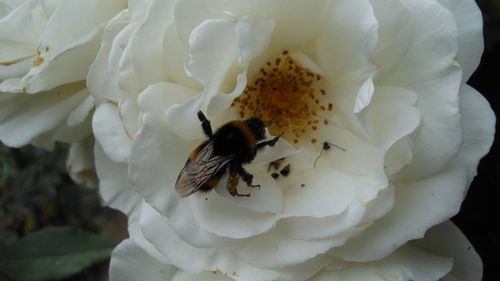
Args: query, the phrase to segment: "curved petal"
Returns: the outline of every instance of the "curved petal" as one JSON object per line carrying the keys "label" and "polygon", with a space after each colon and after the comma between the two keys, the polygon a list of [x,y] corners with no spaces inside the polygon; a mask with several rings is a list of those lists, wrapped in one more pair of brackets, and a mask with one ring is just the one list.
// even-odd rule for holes
{"label": "curved petal", "polygon": [[[422,114],[421,126],[414,136],[413,162],[405,168],[404,176],[408,179],[417,179],[428,176],[444,169],[457,154],[462,142],[462,136],[458,94],[462,76],[461,70],[455,59],[457,55],[457,29],[456,24],[450,12],[433,0],[404,0],[402,5],[415,16],[415,20],[404,21],[400,23],[414,25],[411,41],[402,58],[389,72],[381,71],[376,78],[376,84],[382,86],[393,86],[405,88],[418,94],[418,101],[417,106]],[[397,41],[390,48],[400,48]]]}
{"label": "curved petal", "polygon": [[134,191],[131,183],[127,176],[127,164],[115,162],[109,159],[97,141],[94,150],[97,175],[99,179],[99,191],[103,200],[107,205],[128,215],[132,215],[140,209],[142,198]]}
{"label": "curved petal", "polygon": [[5,93],[0,96],[0,140],[9,146],[18,147],[25,145],[41,134],[54,129],[63,123],[71,112],[83,102],[88,95],[88,91],[79,83],[59,87],[51,91],[40,93],[36,95],[20,94],[10,94]]}
{"label": "curved petal", "polygon": [[139,113],[138,96],[148,85],[163,81],[167,78],[167,66],[169,59],[169,55],[173,50],[163,50],[163,43],[165,39],[167,27],[173,22],[173,6],[176,1],[158,1],[156,0],[151,2],[144,17],[134,22],[135,27],[132,33],[120,60],[119,69],[120,107],[120,114],[124,120],[124,125],[129,133],[133,135],[137,132],[140,127],[140,121],[137,117]]}
{"label": "curved petal", "polygon": [[95,57],[99,47],[99,41],[102,29],[102,23],[112,17],[119,11],[124,8],[123,1],[119,0],[108,1],[103,5],[98,1],[82,1],[78,0],[71,3],[63,1],[55,11],[40,37],[37,49],[37,55],[29,72],[22,80],[18,89],[31,93],[52,89],[57,86],[85,79],[89,67]]}
{"label": "curved petal", "polygon": [[120,96],[118,78],[119,72],[118,70],[123,52],[122,46],[126,45],[133,30],[133,25],[128,25],[131,17],[126,10],[119,13],[108,22],[104,29],[99,50],[94,61],[89,68],[87,76],[87,87],[94,97],[97,104],[107,101],[112,101],[118,104]]}
{"label": "curved petal", "polygon": [[493,141],[495,117],[489,105],[481,95],[469,87],[464,87],[461,96],[461,105],[462,121],[464,132],[464,143],[459,154],[452,162],[448,169],[434,176],[417,181],[409,182],[395,182],[396,190],[396,203],[393,209],[385,216],[379,220],[359,236],[349,240],[347,244],[337,249],[333,249],[331,252],[348,260],[364,261],[376,259],[386,256],[409,240],[423,237],[426,230],[431,227],[450,218],[457,213],[466,191],[472,179],[475,175],[479,159],[487,153]]}
{"label": "curved petal", "polygon": [[[240,20],[207,20],[194,29],[191,35],[189,43],[190,51],[190,60],[186,68],[187,73],[197,79],[205,87],[203,92],[181,105],[172,107],[167,114],[167,121],[172,129],[182,137],[188,139],[199,137],[199,131],[195,130],[197,123],[186,124],[186,120],[192,120],[192,118],[187,118],[186,115],[194,115],[199,110],[205,111],[209,119],[221,113],[228,107],[232,100],[242,92],[247,82],[247,68],[252,58],[258,55],[267,45],[274,26],[273,22],[269,20],[258,19],[253,17],[245,17]],[[229,90],[230,94],[222,93]]]}
{"label": "curved petal", "polygon": [[325,9],[322,25],[316,33],[316,39],[313,44],[312,49],[312,56],[326,74],[332,85],[337,86],[358,81],[366,81],[369,76],[376,70],[376,66],[372,63],[371,58],[377,43],[377,30],[378,24],[371,5],[367,0],[353,2],[348,0],[336,0],[330,2],[329,6]]}
{"label": "curved petal", "polygon": [[182,42],[186,45],[188,44],[188,39],[193,29],[207,19],[226,19],[230,17],[239,19],[245,16],[250,15],[263,19],[275,19],[276,23],[275,31],[273,35],[273,42],[276,42],[275,51],[279,52],[284,48],[296,48],[313,37],[325,15],[328,2],[324,0],[311,2],[307,3],[299,0],[286,1],[280,0],[263,0],[243,2],[237,2],[217,0],[189,0],[180,2],[176,7],[175,12],[175,20],[177,24],[178,32]]}
{"label": "curved petal", "polygon": [[409,245],[406,245],[391,255],[381,260],[374,261],[367,263],[351,263],[348,267],[338,270],[324,270],[308,281],[327,281],[332,280],[355,281],[361,280],[366,281],[406,280],[433,281],[439,280],[451,270],[453,260],[429,254]]}
{"label": "curved petal", "polygon": [[475,1],[459,0],[461,1],[449,0],[439,0],[437,1],[452,13],[458,28],[458,51],[457,60],[463,71],[463,84],[468,80],[479,64],[484,47],[483,30],[483,24],[482,15]]}
{"label": "curved petal", "polygon": [[126,239],[119,244],[113,251],[111,257],[109,273],[109,277],[110,281],[131,281],[142,280],[146,281],[171,280],[178,270],[172,265],[162,263],[151,256],[137,245],[130,239]]}
{"label": "curved petal", "polygon": [[260,268],[245,262],[232,253],[230,248],[216,250],[214,249],[197,248],[192,246],[181,239],[177,235],[168,225],[165,218],[149,206],[143,206],[143,214],[141,218],[141,224],[145,237],[162,253],[170,259],[173,264],[188,272],[215,271],[219,271],[224,274],[243,281],[249,281],[282,280],[286,281],[299,280],[305,280],[316,273],[329,263],[330,259],[325,256],[321,256],[311,259],[304,263],[294,266],[277,269],[265,268]]}
{"label": "curved petal", "polygon": [[35,47],[40,35],[47,23],[49,16],[44,11],[42,2],[37,1],[26,1],[13,10],[6,16],[0,19],[0,49],[2,50],[0,53],[0,63],[4,64],[11,63],[30,56],[34,56],[36,52]]}
{"label": "curved petal", "polygon": [[99,106],[93,116],[92,125],[93,131],[96,139],[100,144],[109,158],[116,162],[127,162],[130,153],[131,145],[131,136],[128,136],[123,127],[121,119],[119,115],[117,106],[109,103],[106,103]]}
{"label": "curved petal", "polygon": [[81,124],[88,118],[91,113],[91,112],[94,107],[94,98],[90,95],[88,95],[68,116],[67,120],[66,121],[66,126],[71,127],[75,127]]}
{"label": "curved petal", "polygon": [[482,275],[483,265],[479,256],[465,236],[451,221],[447,221],[432,228],[427,231],[424,238],[411,243],[413,244],[429,253],[441,256],[452,257],[454,258],[454,265],[452,270],[449,275],[454,276],[457,280],[464,281],[471,281],[482,280]]}
{"label": "curved petal", "polygon": [[72,143],[69,150],[67,159],[66,163],[66,167],[69,173],[71,178],[77,183],[84,186],[89,187],[97,187],[97,177],[95,169],[94,152],[93,154],[94,146],[94,139],[91,137],[89,137],[77,143]]}

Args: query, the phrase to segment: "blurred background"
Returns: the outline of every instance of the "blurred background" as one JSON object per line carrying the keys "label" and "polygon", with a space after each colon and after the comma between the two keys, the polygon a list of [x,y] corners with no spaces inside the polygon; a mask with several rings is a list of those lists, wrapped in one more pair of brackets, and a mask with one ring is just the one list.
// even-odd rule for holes
{"label": "blurred background", "polygon": [[[53,279],[71,281],[106,281],[110,252],[117,243],[126,237],[126,218],[118,212],[102,206],[96,188],[83,187],[74,183],[66,172],[67,147],[60,145],[50,152],[32,147],[17,149],[8,148],[0,145],[0,264],[6,254],[22,255],[26,249],[8,247],[22,238],[25,245],[38,245],[31,255],[40,255],[54,248],[61,249],[48,256],[44,256],[38,266],[41,271],[47,271],[44,262],[63,257],[65,271],[59,272],[44,272],[46,280]],[[500,281],[500,232],[497,226],[500,216],[500,142],[497,137],[490,152],[481,162],[478,169],[478,175],[473,182],[459,214],[452,219],[469,239],[483,260],[484,266],[484,281]],[[500,111],[500,70],[500,0],[477,0],[484,17],[485,50],[479,67],[468,83],[483,94],[490,103],[498,118]],[[5,270],[16,271],[16,266],[4,263],[0,269],[0,281],[15,280],[1,273]],[[25,272],[24,280],[40,280]],[[57,245],[51,244],[56,239]],[[500,127],[497,122],[497,133]]]}

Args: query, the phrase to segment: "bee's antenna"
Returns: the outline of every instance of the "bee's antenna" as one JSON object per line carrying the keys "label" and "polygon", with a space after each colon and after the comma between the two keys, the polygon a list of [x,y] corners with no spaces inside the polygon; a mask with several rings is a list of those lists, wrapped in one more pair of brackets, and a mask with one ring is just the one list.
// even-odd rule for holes
{"label": "bee's antenna", "polygon": [[323,148],[320,153],[316,158],[314,162],[313,169],[315,169],[317,162],[322,155],[324,150]]}
{"label": "bee's antenna", "polygon": [[331,146],[333,146],[340,149],[341,150],[345,152],[346,150],[346,149],[339,146],[335,144],[331,143],[325,141],[323,144],[322,149],[320,153],[316,158],[314,162],[314,164],[313,168],[315,169],[317,162],[322,155],[323,153],[323,151],[325,151],[331,148]]}

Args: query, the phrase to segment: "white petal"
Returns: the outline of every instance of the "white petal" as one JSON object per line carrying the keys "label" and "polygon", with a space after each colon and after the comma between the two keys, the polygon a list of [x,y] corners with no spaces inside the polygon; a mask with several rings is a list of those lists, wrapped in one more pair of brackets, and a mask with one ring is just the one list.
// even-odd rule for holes
{"label": "white petal", "polygon": [[133,30],[130,26],[126,27],[130,20],[128,11],[122,11],[109,21],[104,30],[101,40],[101,45],[94,61],[90,67],[87,76],[87,87],[94,97],[97,103],[102,103],[106,100],[118,103],[120,94],[119,93],[118,77],[120,61],[123,53],[123,49],[126,45]]}
{"label": "white petal", "polygon": [[420,124],[421,116],[420,112],[416,106],[416,94],[399,88],[383,87],[376,87],[374,97],[369,107],[365,110],[360,118],[367,131],[374,142],[380,146],[382,150],[387,150],[396,142],[402,138],[414,132]]}
{"label": "white petal", "polygon": [[206,281],[231,281],[235,279],[229,277],[227,276],[235,277],[239,277],[238,275],[234,274],[225,274],[217,270],[213,270],[213,271],[202,272],[200,273],[194,274],[181,271],[178,271],[171,281],[197,281],[201,280]]}
{"label": "white petal", "polygon": [[240,245],[235,251],[239,257],[249,263],[261,268],[278,268],[282,270],[305,263],[314,258],[325,259],[324,253],[333,246],[343,243],[347,237],[342,241],[335,241],[327,239],[322,239],[304,240],[287,238],[285,232],[275,229],[268,233],[254,237],[246,243]]}
{"label": "white petal", "polygon": [[92,126],[95,137],[102,147],[109,158],[116,162],[126,162],[129,156],[131,147],[131,136],[128,136],[123,127],[122,121],[119,115],[117,106],[109,103],[106,103],[99,106],[93,116]]}
{"label": "white petal", "polygon": [[131,13],[131,15],[134,20],[137,19],[141,19],[147,11],[150,6],[151,1],[153,0],[129,0],[128,3],[128,7]]}
{"label": "white petal", "polygon": [[10,146],[19,147],[28,143],[34,138],[57,127],[67,118],[68,114],[72,111],[87,97],[88,93],[81,84],[74,84],[57,88],[51,91],[40,93],[36,95],[18,94],[4,94],[0,95],[0,140]]}
{"label": "white petal", "polygon": [[32,93],[51,89],[58,85],[69,83],[85,79],[89,67],[92,62],[99,47],[99,41],[102,29],[102,23],[110,18],[122,8],[123,1],[119,0],[107,1],[104,6],[98,1],[82,1],[78,0],[70,3],[64,0],[54,13],[40,37],[36,59],[33,66],[23,80],[21,86],[23,90]]}
{"label": "white petal", "polygon": [[366,261],[384,257],[409,240],[422,237],[428,228],[446,220],[457,213],[466,191],[472,179],[475,175],[479,159],[487,153],[493,141],[494,125],[495,118],[489,105],[481,95],[469,87],[464,87],[461,97],[461,109],[464,134],[464,143],[458,157],[454,159],[448,168],[435,176],[412,182],[395,182],[396,190],[396,203],[393,209],[385,216],[375,223],[358,237],[352,239],[344,246],[338,249],[331,251],[348,260]]}
{"label": "white petal", "polygon": [[100,145],[96,142],[94,151],[95,155],[95,161],[96,169],[99,180],[99,188],[100,194],[106,205],[119,210],[125,214],[131,215],[139,209],[142,203],[142,198],[134,191],[131,183],[127,176],[127,164],[115,162],[108,158]]}
{"label": "white petal", "polygon": [[190,0],[181,2],[176,6],[175,15],[176,21],[180,38],[186,44],[193,29],[207,19],[219,19],[228,18],[228,14],[235,18],[241,18],[245,16],[254,16],[263,19],[273,19],[277,22],[272,44],[275,52],[280,52],[284,48],[291,48],[298,47],[313,37],[326,11],[327,1],[316,1],[308,3],[299,0],[287,1],[271,1],[265,0],[242,2],[203,0]]}
{"label": "white petal", "polygon": [[89,116],[90,112],[94,107],[94,98],[90,95],[88,95],[82,103],[72,111],[69,115],[67,120],[66,121],[66,125],[69,127],[73,127],[77,126],[83,122]]}
{"label": "white petal", "polygon": [[453,269],[449,274],[461,281],[472,281],[481,280],[483,267],[481,259],[465,236],[451,221],[447,221],[432,228],[427,231],[424,238],[411,243],[430,253],[441,256],[452,257],[454,258],[454,264]]}
{"label": "white petal", "polygon": [[176,274],[177,270],[174,266],[162,263],[151,256],[129,239],[126,239],[119,244],[112,252],[109,272],[110,281],[131,281],[142,280],[147,281],[170,280]]}
{"label": "white petal", "polygon": [[5,17],[0,19],[0,47],[2,51],[0,54],[0,63],[14,62],[14,61],[35,55],[35,46],[41,33],[47,22],[48,17],[43,9],[43,5],[38,1],[27,1],[18,7]]}
{"label": "white petal", "polygon": [[173,264],[188,272],[213,271],[219,271],[229,276],[237,277],[241,281],[291,280],[304,280],[316,273],[330,262],[330,258],[323,256],[316,257],[296,266],[286,267],[278,269],[270,269],[260,268],[245,262],[232,253],[229,249],[222,249],[216,250],[212,249],[198,248],[191,246],[177,236],[168,225],[169,224],[164,217],[150,207],[143,206],[143,215],[141,219],[141,224],[145,236],[157,249],[171,260]]}
{"label": "white petal", "polygon": [[[413,163],[406,168],[405,177],[412,179],[416,179],[427,176],[443,169],[457,154],[462,142],[458,98],[461,76],[461,71],[455,60],[457,53],[457,29],[451,13],[434,1],[428,0],[405,0],[402,5],[415,16],[415,20],[400,21],[401,24],[414,25],[414,32],[407,49],[404,50],[404,57],[388,72],[381,71],[377,78],[377,85],[388,85],[406,88],[418,94],[418,101],[417,106],[422,112],[422,122],[419,130],[413,138],[415,143]],[[392,44],[398,44],[399,39]],[[399,44],[394,46],[400,48]]]}
{"label": "white petal", "polygon": [[377,76],[384,76],[384,73],[391,71],[404,57],[412,42],[415,30],[415,17],[412,10],[407,9],[402,1],[398,0],[370,0],[373,6],[374,12],[379,24],[377,32],[379,37],[377,47],[373,56],[374,62],[379,66],[379,70]]}
{"label": "white petal", "polygon": [[111,0],[103,3],[97,0],[75,0],[71,2],[62,1],[60,6],[55,11],[47,25],[40,39],[40,47],[44,48],[49,45],[48,58],[58,54],[62,51],[65,50],[83,38],[88,36],[89,31],[95,30],[97,27],[111,18],[121,10],[126,8],[125,1],[119,0]]}
{"label": "white petal", "polygon": [[484,48],[483,29],[482,31],[483,23],[482,16],[477,4],[473,1],[459,0],[461,1],[449,0],[438,0],[440,4],[447,8],[452,13],[458,28],[458,53],[457,60],[463,71],[463,84],[467,81],[478,66]]}
{"label": "white petal", "polygon": [[14,64],[9,64],[5,65],[0,63],[0,81],[2,81],[2,83],[0,83],[0,89],[5,87],[2,85],[6,79],[24,76],[29,70],[32,65],[32,61],[33,59],[30,55],[30,57],[16,61],[15,62]]}
{"label": "white petal", "polygon": [[94,152],[93,154],[94,146],[94,140],[91,136],[80,142],[75,143],[71,144],[68,154],[66,165],[68,171],[72,179],[79,184],[84,186],[91,187],[97,187],[97,177],[95,169]]}
{"label": "white petal", "polygon": [[329,271],[325,270],[308,281],[328,281],[332,280],[353,281],[357,281],[361,280],[366,281],[407,280],[430,281],[434,281],[438,280],[451,270],[452,264],[452,260],[428,254],[420,250],[409,245],[406,245],[388,257],[384,259],[367,263],[352,263],[344,269]]}
{"label": "white petal", "polygon": [[418,181],[405,183],[395,183],[396,189],[395,205],[392,210],[364,231],[358,236],[351,239],[344,246],[330,251],[335,255],[347,260],[358,261],[367,261],[382,258],[386,256],[409,240],[422,237],[428,228],[447,219],[455,214],[458,210],[463,197],[463,192],[467,183],[464,168],[454,168],[435,176]]}
{"label": "white petal", "polygon": [[470,183],[477,173],[477,166],[481,158],[488,153],[493,142],[494,138],[496,117],[488,102],[479,92],[467,85],[461,88],[460,111],[462,115],[462,125],[464,129],[464,141],[461,152],[457,159],[467,167],[468,173],[468,183]]}
{"label": "white petal", "polygon": [[325,10],[325,16],[324,21],[321,27],[317,32],[313,48],[314,58],[326,75],[331,81],[332,85],[337,85],[355,81],[364,81],[375,71],[375,66],[371,61],[370,57],[375,49],[377,41],[377,22],[371,4],[367,1],[359,1],[340,0],[336,1],[331,1],[329,6]]}
{"label": "white petal", "polygon": [[167,28],[171,23],[173,19],[173,7],[174,1],[152,1],[143,19],[133,23],[137,23],[120,60],[119,72],[120,98],[120,113],[125,122],[124,123],[127,131],[131,134],[135,134],[140,127],[140,123],[137,117],[139,113],[139,107],[137,101],[139,94],[149,85],[158,82],[164,81],[167,76],[167,67],[170,50],[163,50],[163,44]]}
{"label": "white petal", "polygon": [[[190,38],[190,61],[185,70],[205,86],[204,91],[199,95],[191,99],[182,105],[171,108],[167,114],[167,120],[171,128],[183,138],[191,139],[200,137],[199,131],[194,129],[198,121],[187,116],[194,115],[199,110],[205,111],[209,119],[225,111],[232,100],[242,92],[247,82],[246,70],[251,59],[260,53],[267,44],[274,25],[271,21],[248,17],[238,20],[209,20],[204,22],[193,31]],[[192,120],[193,123],[187,124],[186,120]],[[225,91],[231,94],[220,93]]]}
{"label": "white petal", "polygon": [[291,217],[281,220],[276,227],[282,229],[286,236],[295,239],[309,240],[313,239],[332,238],[347,231],[357,226],[361,222],[364,217],[366,210],[365,206],[356,205],[352,205],[347,209],[338,215],[321,218],[303,217]]}
{"label": "white petal", "polygon": [[[188,199],[196,220],[204,230],[219,236],[240,239],[254,236],[266,232],[272,228],[278,217],[271,213],[256,212],[237,205],[237,202],[232,203],[231,201],[242,201],[247,198],[228,200],[214,192],[206,194],[196,194]],[[262,201],[265,199],[259,199],[259,190],[251,190],[251,197],[256,196],[250,201]],[[270,205],[274,203],[280,206],[280,202],[281,196],[274,195],[272,199],[277,201],[266,202]],[[249,191],[240,188],[239,193],[245,193]],[[281,195],[279,188],[275,187],[272,189],[277,189],[277,194]],[[263,190],[269,187],[263,184]],[[259,203],[254,203],[257,208]],[[263,206],[268,208],[274,206]],[[247,202],[246,204],[252,204]]]}

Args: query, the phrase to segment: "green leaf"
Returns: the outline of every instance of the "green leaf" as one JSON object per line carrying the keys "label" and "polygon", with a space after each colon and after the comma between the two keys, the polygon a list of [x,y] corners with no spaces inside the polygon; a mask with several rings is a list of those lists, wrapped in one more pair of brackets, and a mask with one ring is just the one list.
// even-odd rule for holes
{"label": "green leaf", "polygon": [[91,233],[86,233],[72,227],[49,227],[37,232],[26,236],[3,250],[0,254],[0,273],[15,280],[22,281],[38,281],[60,279],[79,272],[91,265],[108,259],[116,243],[101,238]]}

